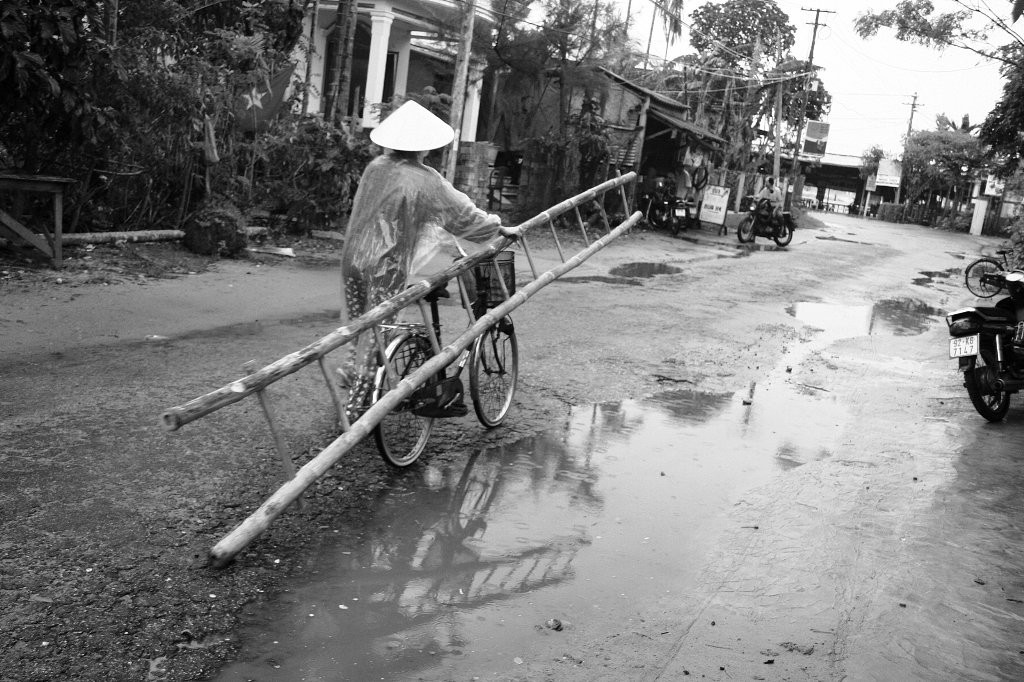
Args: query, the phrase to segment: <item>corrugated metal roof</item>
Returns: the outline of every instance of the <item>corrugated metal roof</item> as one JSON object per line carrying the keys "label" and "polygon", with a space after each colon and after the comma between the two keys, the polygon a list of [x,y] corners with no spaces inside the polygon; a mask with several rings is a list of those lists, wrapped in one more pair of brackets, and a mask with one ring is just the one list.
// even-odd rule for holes
{"label": "corrugated metal roof", "polygon": [[686,121],[661,108],[652,101],[648,111],[648,115],[659,119],[668,125],[684,131],[706,142],[712,142],[720,144],[725,144],[725,139],[695,124]]}
{"label": "corrugated metal roof", "polygon": [[599,70],[614,81],[637,94],[651,98],[652,104],[656,102],[660,105],[669,110],[675,110],[681,115],[690,109],[688,106],[671,98],[638,85],[611,71],[604,67],[599,67]]}
{"label": "corrugated metal roof", "polygon": [[689,107],[671,98],[638,85],[603,67],[599,67],[600,71],[615,82],[636,94],[650,99],[648,114],[654,116],[670,126],[684,131],[707,142],[726,143],[723,138],[699,126],[684,119]]}

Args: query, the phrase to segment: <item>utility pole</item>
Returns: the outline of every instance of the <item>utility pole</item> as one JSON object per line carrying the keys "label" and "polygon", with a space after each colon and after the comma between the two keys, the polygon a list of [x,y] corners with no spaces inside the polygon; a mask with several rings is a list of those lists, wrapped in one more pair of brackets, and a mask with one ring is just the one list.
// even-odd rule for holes
{"label": "utility pole", "polygon": [[776,77],[778,80],[776,84],[776,93],[774,109],[774,124],[773,177],[778,181],[781,170],[781,127],[782,109],[783,89],[785,85],[785,81],[781,79],[778,68],[781,64],[783,55],[781,41],[777,33]]}
{"label": "utility pole", "polygon": [[461,129],[465,104],[465,99],[470,61],[475,17],[475,0],[467,0],[461,30],[461,37],[455,67],[449,123],[455,131],[455,138],[449,150],[445,163],[445,176],[450,182],[454,180],[458,154],[462,133]]}
{"label": "utility pole", "polygon": [[[912,132],[912,126],[915,112],[919,105],[917,104],[918,95],[916,91],[912,97],[912,103],[904,103],[911,107],[906,136],[904,143],[904,157],[905,155],[906,144]],[[896,189],[895,199],[895,203],[899,204],[900,202],[901,189],[903,174],[903,164],[901,158],[900,171],[900,177],[899,184]]]}
{"label": "utility pole", "polygon": [[775,142],[773,156],[773,177],[778,178],[781,171],[781,144],[780,146],[781,132],[782,104],[783,89],[785,86],[785,81],[781,81],[776,84],[775,116],[774,127],[774,136]]}
{"label": "utility pole", "polygon": [[819,26],[827,26],[820,23],[820,13],[836,13],[833,11],[816,8],[807,8],[801,7],[801,11],[814,12],[815,16],[813,27],[812,39],[809,52],[807,68],[808,73],[805,77],[803,103],[800,111],[799,122],[797,127],[795,145],[794,143],[791,171],[791,187],[793,191],[789,196],[791,200],[795,199],[796,181],[799,174],[799,156],[802,130],[804,125],[809,98],[809,85],[813,69],[813,60],[817,34]]}

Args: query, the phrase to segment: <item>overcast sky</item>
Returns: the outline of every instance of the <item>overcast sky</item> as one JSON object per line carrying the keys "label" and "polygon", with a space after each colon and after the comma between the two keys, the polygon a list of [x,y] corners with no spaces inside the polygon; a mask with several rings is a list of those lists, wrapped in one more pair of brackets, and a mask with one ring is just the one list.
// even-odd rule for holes
{"label": "overcast sky", "polygon": [[[964,114],[968,114],[972,123],[980,123],[1000,97],[1002,84],[997,65],[966,51],[950,48],[940,51],[900,42],[884,32],[869,40],[860,40],[853,28],[854,19],[865,11],[886,9],[896,3],[885,0],[776,0],[797,30],[794,55],[806,60],[811,42],[815,13],[800,8],[831,10],[832,14],[821,13],[813,63],[822,67],[821,78],[834,100],[828,120],[831,126],[827,151],[834,153],[858,155],[875,144],[898,155],[909,122],[914,93],[918,95],[913,121],[913,130],[935,130],[935,117],[942,112],[958,123]],[[643,48],[647,46],[653,6],[649,0],[632,0],[633,27],[630,32]],[[687,36],[667,47],[660,21],[655,27],[651,53],[670,58],[693,52]],[[689,15],[704,2],[687,2],[683,12],[684,21],[689,22]],[[1008,15],[1011,4],[1005,0],[993,0],[991,4]],[[951,0],[932,0],[938,9],[954,8]],[[617,0],[625,10],[628,0]]]}

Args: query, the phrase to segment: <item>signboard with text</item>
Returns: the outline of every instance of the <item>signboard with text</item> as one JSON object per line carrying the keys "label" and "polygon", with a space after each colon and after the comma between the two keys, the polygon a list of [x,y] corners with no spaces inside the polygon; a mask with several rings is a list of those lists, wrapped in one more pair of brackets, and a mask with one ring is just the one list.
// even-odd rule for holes
{"label": "signboard with text", "polygon": [[823,156],[825,153],[829,132],[830,124],[818,121],[807,121],[805,140],[803,147],[803,153],[812,155]]}
{"label": "signboard with text", "polygon": [[984,194],[992,196],[1002,196],[1005,188],[1005,181],[992,174],[989,174],[986,179],[985,190]]}
{"label": "signboard with text", "polygon": [[900,187],[901,167],[897,160],[883,158],[879,160],[878,171],[876,177],[876,186]]}
{"label": "signboard with text", "polygon": [[708,185],[704,190],[704,194],[699,215],[699,220],[705,222],[717,225],[722,225],[725,221],[730,192],[730,188],[718,186]]}

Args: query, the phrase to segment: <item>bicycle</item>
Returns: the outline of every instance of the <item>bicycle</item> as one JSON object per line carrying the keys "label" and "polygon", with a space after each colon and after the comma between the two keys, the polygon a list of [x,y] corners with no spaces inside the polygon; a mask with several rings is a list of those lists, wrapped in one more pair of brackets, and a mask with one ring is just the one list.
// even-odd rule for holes
{"label": "bicycle", "polygon": [[978,259],[969,264],[965,270],[965,284],[971,293],[980,298],[991,298],[1002,291],[1005,282],[1000,275],[1009,270],[1008,254],[1012,254],[1012,249],[1000,249],[995,252],[1002,257],[1002,263],[989,255]]}
{"label": "bicycle", "polygon": [[[467,409],[450,411],[449,404],[462,392],[461,375],[468,364],[470,394],[477,419],[487,428],[498,427],[508,414],[516,389],[518,374],[518,344],[513,323],[509,316],[504,316],[488,329],[449,366],[455,368],[452,374],[446,368],[391,411],[374,429],[376,445],[385,462],[398,467],[406,467],[414,463],[424,450],[436,419],[467,414]],[[424,323],[400,323],[382,326],[389,334],[390,338],[374,378],[371,401],[376,401],[440,351],[442,334],[437,300],[450,297],[446,281],[423,297],[424,303],[429,304],[431,325],[427,327]],[[514,265],[511,252],[501,252],[502,260],[482,263],[474,268],[472,280],[460,279],[459,287],[463,305],[469,305],[476,319],[514,293]],[[475,301],[470,294],[471,287],[476,289]],[[499,281],[496,270],[500,270],[503,278]]]}

